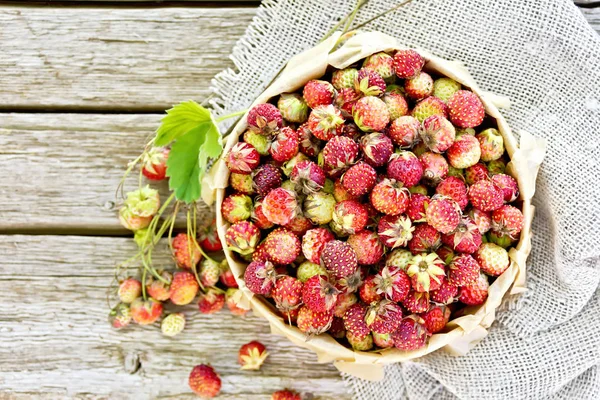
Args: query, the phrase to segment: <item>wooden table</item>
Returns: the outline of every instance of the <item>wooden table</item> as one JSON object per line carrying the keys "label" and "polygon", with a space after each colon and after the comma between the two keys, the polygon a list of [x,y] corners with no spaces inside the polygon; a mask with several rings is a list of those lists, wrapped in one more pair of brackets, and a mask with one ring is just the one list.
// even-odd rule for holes
{"label": "wooden table", "polygon": [[[97,1],[89,5],[67,2],[23,6],[0,3],[0,165],[4,182],[0,188],[0,291],[3,300],[0,315],[0,399],[41,398],[192,398],[186,379],[193,365],[209,361],[223,377],[222,399],[267,399],[274,390],[289,387],[326,399],[351,398],[337,371],[332,366],[318,364],[312,352],[298,348],[279,336],[270,336],[267,324],[252,315],[241,320],[225,311],[206,317],[188,308],[189,323],[184,332],[174,339],[163,337],[156,326],[113,331],[106,322],[107,306],[106,297],[115,264],[134,252],[136,246],[117,222],[114,191],[128,161],[136,156],[148,135],[155,129],[163,111],[179,101],[206,96],[212,75],[232,65],[227,56],[255,13],[256,2],[145,4],[102,3]],[[272,354],[260,372],[240,372],[236,363],[238,346],[253,339],[261,340]],[[600,29],[600,8],[581,9],[596,30]],[[157,261],[169,263],[167,254]]]}

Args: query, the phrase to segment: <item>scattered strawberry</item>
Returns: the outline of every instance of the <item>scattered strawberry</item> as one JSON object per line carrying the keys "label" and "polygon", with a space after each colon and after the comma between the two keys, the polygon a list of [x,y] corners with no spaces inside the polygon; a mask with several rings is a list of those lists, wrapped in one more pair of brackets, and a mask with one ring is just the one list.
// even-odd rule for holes
{"label": "scattered strawberry", "polygon": [[405,79],[409,79],[419,74],[425,63],[424,58],[414,50],[410,49],[408,50],[400,50],[396,52],[393,58],[393,68],[398,78]]}
{"label": "scattered strawberry", "polygon": [[420,73],[413,77],[406,80],[404,87],[407,96],[414,100],[418,100],[422,99],[431,95],[433,91],[433,80],[430,75],[424,72],[420,72]]}
{"label": "scattered strawberry", "polygon": [[331,325],[333,318],[333,314],[331,311],[323,312],[316,312],[305,306],[301,306],[298,313],[297,320],[297,325],[299,330],[311,336],[314,335],[318,335],[327,331]]}
{"label": "scattered strawberry", "polygon": [[434,96],[430,96],[418,102],[412,110],[411,114],[420,124],[428,118],[434,115],[438,115],[447,118],[448,116],[448,108],[444,102],[440,99]]}
{"label": "scattered strawberry", "polygon": [[277,106],[283,118],[287,121],[295,123],[303,123],[307,120],[308,114],[308,106],[301,95],[294,93],[283,93],[277,103]]}
{"label": "scattered strawberry", "polygon": [[129,230],[138,231],[147,228],[150,224],[154,216],[141,217],[133,213],[129,207],[123,206],[119,211],[118,217],[120,222],[122,226]]}
{"label": "scattered strawberry", "polygon": [[481,151],[478,140],[474,136],[468,135],[462,135],[456,139],[447,151],[446,155],[451,166],[455,168],[467,168],[477,164],[481,156]]}
{"label": "scattered strawberry", "polygon": [[134,215],[138,217],[149,217],[153,216],[157,213],[160,206],[160,197],[158,191],[154,189],[151,189],[148,185],[137,190],[127,193],[127,197],[123,205]]}
{"label": "scattered strawberry", "polygon": [[321,261],[324,267],[332,274],[336,277],[341,278],[352,274],[358,267],[357,255],[350,244],[337,240],[333,240],[326,243],[323,248],[321,255]]}
{"label": "scattered strawberry", "polygon": [[198,271],[198,277],[199,275],[201,285],[205,287],[214,286],[218,283],[221,272],[221,264],[211,259],[205,259],[200,263],[200,267]]}
{"label": "scattered strawberry", "polygon": [[136,279],[132,278],[127,278],[121,282],[119,286],[118,293],[119,298],[122,303],[129,304],[142,295],[142,285],[140,281]]}
{"label": "scattered strawberry", "polygon": [[142,161],[142,172],[145,177],[150,180],[157,181],[165,179],[166,175],[166,171],[167,167],[166,164],[169,153],[169,149],[159,148],[152,147],[148,152],[144,154]]}
{"label": "scattered strawberry", "polygon": [[180,305],[185,305],[192,302],[199,290],[199,285],[195,277],[192,273],[185,271],[177,272],[173,275],[173,280],[170,289],[170,299],[173,304]]}
{"label": "scattered strawberry", "polygon": [[221,271],[219,278],[219,281],[225,286],[229,288],[238,288],[238,285],[232,272],[228,265],[226,260],[223,260],[220,265]]}
{"label": "scattered strawberry", "polygon": [[482,180],[476,182],[469,187],[468,198],[473,207],[486,212],[493,211],[501,207],[504,202],[504,196],[502,190],[496,186],[493,182],[486,180]]}
{"label": "scattered strawberry", "polygon": [[473,128],[478,126],[482,123],[485,116],[485,109],[479,97],[473,92],[465,90],[458,90],[447,102],[450,119],[454,125],[460,128]]}
{"label": "scattered strawberry", "polygon": [[454,257],[448,266],[448,281],[451,285],[460,286],[468,285],[476,281],[479,275],[480,267],[479,263],[469,254],[460,254]]}
{"label": "scattered strawberry", "polygon": [[374,167],[380,167],[386,164],[392,155],[394,148],[391,139],[383,133],[375,132],[364,136],[363,136],[360,142],[360,148],[364,156],[365,161]]}
{"label": "scattered strawberry", "polygon": [[301,395],[293,391],[289,390],[285,390],[277,391],[272,394],[271,400],[301,400]]}
{"label": "scattered strawberry", "polygon": [[278,162],[285,162],[290,160],[298,153],[299,145],[299,138],[297,132],[287,126],[282,128],[277,134],[269,149],[269,152],[273,159]]}
{"label": "scattered strawberry", "polygon": [[237,305],[236,299],[239,295],[238,294],[239,289],[235,288],[228,288],[225,294],[226,304],[228,308],[233,315],[242,316],[246,315],[249,310],[241,308]]}
{"label": "scattered strawberry", "polygon": [[147,299],[149,300],[144,301],[142,297],[139,297],[133,301],[130,306],[130,313],[133,320],[140,325],[149,325],[157,321],[162,314],[163,308],[163,304],[151,298]]}
{"label": "scattered strawberry", "polygon": [[476,139],[479,141],[481,152],[481,161],[488,162],[497,160],[503,155],[504,151],[504,141],[502,136],[497,129],[493,128],[489,128],[476,135]]}
{"label": "scattered strawberry", "polygon": [[238,362],[241,366],[241,370],[259,370],[269,354],[266,350],[266,347],[261,343],[257,341],[252,341],[241,346],[238,353]]}
{"label": "scattered strawberry", "polygon": [[217,233],[216,228],[216,221],[214,218],[211,223],[205,227],[200,230],[198,237],[199,244],[201,248],[208,252],[216,252],[222,250],[222,245]]}
{"label": "scattered strawberry", "polygon": [[110,311],[109,316],[109,322],[113,328],[117,329],[121,329],[129,325],[132,319],[131,311],[129,305],[123,303],[119,303]]}
{"label": "scattered strawberry", "polygon": [[159,275],[167,282],[164,282],[152,276],[146,277],[146,293],[151,297],[159,301],[165,301],[169,299],[170,295],[170,286],[173,278],[171,273],[166,271],[158,271]]}
{"label": "scattered strawberry", "polygon": [[189,376],[188,383],[193,392],[199,396],[205,398],[213,398],[219,394],[221,387],[221,379],[211,366],[202,364],[194,367]]}
{"label": "scattered strawberry", "polygon": [[162,320],[161,325],[161,330],[163,335],[171,337],[175,336],[183,330],[185,326],[185,317],[183,313],[172,313],[167,316]]}
{"label": "scattered strawberry", "polygon": [[190,269],[196,266],[202,257],[199,248],[199,246],[195,238],[190,238],[187,234],[179,233],[172,241],[171,245],[173,252],[173,256],[179,268]]}
{"label": "scattered strawberry", "polygon": [[230,226],[227,230],[225,236],[226,243],[229,249],[242,255],[252,254],[260,239],[260,231],[257,226],[250,222],[246,221],[241,221]]}
{"label": "scattered strawberry", "polygon": [[303,92],[303,96],[307,104],[310,108],[314,109],[319,106],[332,104],[334,98],[335,90],[333,86],[328,82],[320,80],[310,80],[305,86]]}
{"label": "scattered strawberry", "polygon": [[463,286],[460,288],[459,297],[459,301],[467,305],[475,306],[483,304],[486,300],[488,296],[489,283],[487,276],[480,272],[479,276],[475,282],[469,285]]}
{"label": "scattered strawberry", "polygon": [[353,109],[353,114],[354,121],[359,128],[365,132],[381,131],[386,127],[390,120],[390,115],[386,104],[379,98],[372,96],[365,96],[355,102]]}
{"label": "scattered strawberry", "polygon": [[492,276],[500,276],[510,265],[510,261],[507,250],[493,243],[483,243],[475,254],[475,258],[479,264],[483,272]]}
{"label": "scattered strawberry", "polygon": [[223,200],[221,208],[221,213],[225,219],[230,223],[236,223],[250,218],[252,210],[252,200],[249,196],[239,193],[234,193]]}
{"label": "scattered strawberry", "polygon": [[227,155],[225,160],[227,166],[232,173],[249,174],[258,167],[260,160],[260,155],[252,145],[244,142],[239,142],[235,144]]}
{"label": "scattered strawberry", "polygon": [[428,332],[423,319],[417,316],[409,316],[401,321],[400,325],[397,331],[393,333],[394,346],[399,350],[408,351],[417,350],[425,346],[428,335]]}

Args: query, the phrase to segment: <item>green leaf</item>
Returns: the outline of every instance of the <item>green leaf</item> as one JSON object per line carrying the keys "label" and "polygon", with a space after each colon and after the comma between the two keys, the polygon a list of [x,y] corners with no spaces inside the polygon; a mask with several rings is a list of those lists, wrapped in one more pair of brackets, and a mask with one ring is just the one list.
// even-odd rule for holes
{"label": "green leaf", "polygon": [[155,142],[156,146],[164,146],[186,134],[201,124],[209,122],[213,124],[210,111],[201,106],[192,100],[180,103],[167,111],[167,115],[163,119],[157,131]]}

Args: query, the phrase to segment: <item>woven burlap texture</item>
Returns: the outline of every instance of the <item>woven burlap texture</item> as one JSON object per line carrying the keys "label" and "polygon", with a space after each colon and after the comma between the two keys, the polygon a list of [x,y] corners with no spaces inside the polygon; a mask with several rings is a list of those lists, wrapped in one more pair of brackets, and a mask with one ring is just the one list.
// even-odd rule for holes
{"label": "woven burlap texture", "polygon": [[[384,382],[372,383],[346,376],[356,399],[449,399],[596,398],[600,392],[600,266],[599,217],[600,191],[595,181],[600,171],[600,40],[570,0],[537,1],[435,0],[416,0],[410,4],[366,26],[364,30],[378,30],[398,38],[404,45],[425,48],[438,56],[464,62],[482,89],[509,97],[513,106],[503,114],[517,134],[521,129],[549,140],[548,153],[539,175],[535,198],[536,216],[533,225],[533,248],[528,263],[527,292],[505,301],[488,336],[466,356],[454,357],[444,353],[435,353],[414,361],[388,367]],[[352,1],[264,1],[247,32],[235,48],[232,57],[237,69],[222,72],[213,82],[218,99],[213,103],[221,114],[249,106],[264,89],[286,61],[299,52],[316,44],[327,30],[353,7]],[[363,21],[390,7],[391,2],[372,0],[360,12],[356,22]]]}

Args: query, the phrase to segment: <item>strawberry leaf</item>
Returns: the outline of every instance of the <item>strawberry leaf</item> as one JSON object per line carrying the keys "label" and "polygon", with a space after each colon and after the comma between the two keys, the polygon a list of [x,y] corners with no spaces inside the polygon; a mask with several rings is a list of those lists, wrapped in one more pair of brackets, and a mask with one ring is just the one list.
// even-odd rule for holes
{"label": "strawberry leaf", "polygon": [[155,142],[156,146],[164,146],[189,132],[201,124],[208,123],[213,123],[211,116],[210,111],[201,106],[192,100],[180,103],[167,111],[167,115],[163,118],[157,132]]}

